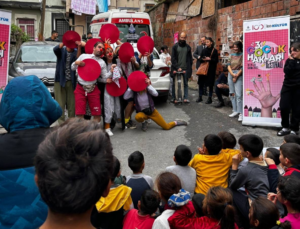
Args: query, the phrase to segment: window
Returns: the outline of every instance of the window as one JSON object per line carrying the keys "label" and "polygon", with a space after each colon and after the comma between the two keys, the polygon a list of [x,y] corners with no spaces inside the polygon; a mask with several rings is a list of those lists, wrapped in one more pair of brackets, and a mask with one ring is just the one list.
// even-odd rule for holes
{"label": "window", "polygon": [[23,32],[27,33],[27,34],[30,38],[30,40],[34,40],[35,38],[35,32],[34,23],[35,23],[34,19],[18,19],[18,25],[22,30]]}
{"label": "window", "polygon": [[15,62],[20,63],[30,63],[34,62],[47,63],[56,63],[56,56],[53,51],[53,47],[55,46],[49,45],[41,45],[29,46],[25,45],[27,46],[21,46],[21,47],[16,58],[17,61]]}
{"label": "window", "polygon": [[152,8],[153,6],[154,8],[154,4],[145,4],[145,10],[148,10]]}

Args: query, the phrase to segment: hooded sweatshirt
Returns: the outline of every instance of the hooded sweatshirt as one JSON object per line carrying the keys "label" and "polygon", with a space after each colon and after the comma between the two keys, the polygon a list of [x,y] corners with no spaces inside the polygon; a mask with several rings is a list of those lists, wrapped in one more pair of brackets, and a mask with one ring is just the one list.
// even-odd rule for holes
{"label": "hooded sweatshirt", "polygon": [[239,150],[231,149],[222,149],[219,154],[215,155],[206,155],[196,154],[192,160],[190,161],[189,166],[195,169],[197,177],[196,180],[196,184],[195,193],[201,193],[205,195],[210,187],[216,186],[220,186],[226,188],[227,188],[228,184],[228,176],[230,168],[232,165],[232,157],[240,152]]}
{"label": "hooded sweatshirt", "polygon": [[17,228],[30,229],[39,227],[47,217],[48,207],[42,200],[34,180],[35,171],[34,170],[34,159],[38,146],[44,139],[49,129],[50,125],[58,119],[61,115],[62,111],[59,105],[51,96],[46,87],[38,77],[34,76],[26,76],[13,79],[6,87],[0,105],[0,124],[9,132],[0,136],[0,218],[0,229]]}

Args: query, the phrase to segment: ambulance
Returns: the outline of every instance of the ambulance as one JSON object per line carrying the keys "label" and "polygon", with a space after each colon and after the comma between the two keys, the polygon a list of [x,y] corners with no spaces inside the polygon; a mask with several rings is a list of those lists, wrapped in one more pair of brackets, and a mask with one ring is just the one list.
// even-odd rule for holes
{"label": "ambulance", "polygon": [[[99,33],[101,28],[104,24],[111,23],[115,24],[118,28],[120,32],[120,39],[122,43],[127,42],[131,43],[135,51],[137,51],[137,41],[143,36],[150,36],[153,40],[153,34],[151,22],[150,18],[148,13],[142,12],[132,12],[125,10],[117,10],[111,10],[107,12],[96,15],[92,18],[90,25],[90,30],[93,34],[93,38],[99,38]],[[158,91],[159,95],[161,101],[167,101],[169,92],[170,82],[170,69],[160,58],[158,51],[154,47],[153,54],[153,63],[154,65],[150,72],[150,77],[152,86]],[[113,48],[115,48],[117,44],[112,44]]]}
{"label": "ambulance", "polygon": [[120,38],[121,42],[137,43],[138,39],[143,36],[147,35],[153,38],[153,34],[150,17],[149,17],[148,13],[142,12],[133,12],[125,10],[121,10],[115,9],[116,10],[111,10],[107,12],[98,14],[93,17],[90,26],[90,30],[93,34],[93,38],[99,38],[99,32],[103,24],[111,23],[115,24],[118,28],[120,32]]}

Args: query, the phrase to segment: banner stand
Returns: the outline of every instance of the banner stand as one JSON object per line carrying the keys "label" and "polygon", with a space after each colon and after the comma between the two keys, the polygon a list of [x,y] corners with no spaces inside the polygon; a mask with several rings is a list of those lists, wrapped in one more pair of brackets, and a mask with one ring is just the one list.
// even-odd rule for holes
{"label": "banner stand", "polygon": [[283,84],[284,76],[284,65],[289,55],[290,15],[277,17],[256,19],[252,20],[245,20],[243,23],[243,48],[243,106],[243,125],[258,126],[281,127],[281,114],[279,105],[280,97],[280,92]]}

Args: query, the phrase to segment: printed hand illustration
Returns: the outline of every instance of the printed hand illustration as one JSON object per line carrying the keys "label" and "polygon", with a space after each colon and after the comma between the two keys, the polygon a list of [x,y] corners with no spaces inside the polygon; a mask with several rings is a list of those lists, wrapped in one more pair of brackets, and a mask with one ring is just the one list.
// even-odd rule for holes
{"label": "printed hand illustration", "polygon": [[280,93],[276,96],[274,97],[271,92],[269,77],[267,74],[267,81],[266,86],[267,88],[265,89],[263,81],[262,83],[262,78],[259,79],[260,89],[258,86],[255,81],[255,79],[253,80],[252,81],[258,95],[253,93],[251,93],[249,94],[257,99],[258,99],[262,106],[261,117],[272,117],[272,106],[277,102],[280,97]]}

